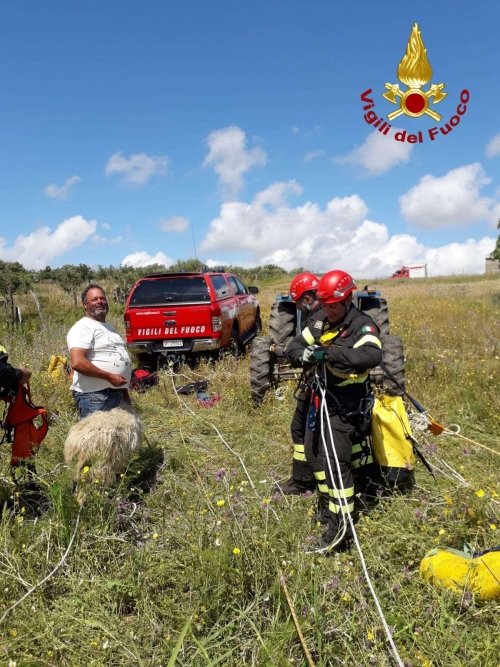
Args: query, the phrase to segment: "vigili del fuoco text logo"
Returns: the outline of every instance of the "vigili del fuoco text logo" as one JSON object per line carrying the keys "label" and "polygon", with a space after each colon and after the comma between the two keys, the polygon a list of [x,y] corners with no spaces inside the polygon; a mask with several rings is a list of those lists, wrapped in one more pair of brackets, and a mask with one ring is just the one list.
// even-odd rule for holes
{"label": "vigili del fuoco text logo", "polygon": [[[392,121],[402,115],[412,118],[417,118],[424,115],[429,116],[439,124],[443,117],[433,107],[439,103],[449,94],[444,91],[445,83],[431,83],[428,89],[423,89],[432,79],[433,73],[418,25],[415,22],[407,45],[406,52],[397,68],[397,79],[408,88],[403,91],[398,83],[385,83],[387,91],[381,95],[384,99],[399,107],[395,110],[386,114],[388,121]],[[419,131],[415,134],[409,134],[407,130],[398,131],[394,135],[395,141],[413,143],[423,143],[426,134],[432,142],[440,135],[447,135],[461,122],[461,118],[466,112],[470,95],[468,89],[463,89],[460,94],[460,99],[454,115],[445,124],[429,128],[426,132]],[[361,94],[361,100],[364,104],[363,108],[365,121],[386,136],[392,126],[374,111],[375,101],[370,97],[373,93],[371,88]]]}

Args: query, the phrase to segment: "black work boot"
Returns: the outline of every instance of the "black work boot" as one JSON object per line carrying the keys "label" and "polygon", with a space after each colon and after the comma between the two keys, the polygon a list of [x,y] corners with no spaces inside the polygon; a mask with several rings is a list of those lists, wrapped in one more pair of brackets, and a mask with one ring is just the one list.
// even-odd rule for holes
{"label": "black work boot", "polygon": [[284,495],[301,495],[310,492],[314,492],[316,485],[315,480],[307,481],[297,480],[292,477],[288,481],[283,483],[279,482],[277,484],[279,491]]}

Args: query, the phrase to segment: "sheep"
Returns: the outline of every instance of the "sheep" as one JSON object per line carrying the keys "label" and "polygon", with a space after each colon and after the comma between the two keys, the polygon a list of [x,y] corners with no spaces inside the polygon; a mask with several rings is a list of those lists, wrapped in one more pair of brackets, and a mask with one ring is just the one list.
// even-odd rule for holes
{"label": "sheep", "polygon": [[[125,404],[109,411],[98,411],[86,417],[70,428],[64,447],[64,456],[66,464],[75,464],[75,482],[82,482],[82,469],[87,465],[92,467],[92,477],[98,480],[104,486],[109,486],[114,482],[117,473],[122,472],[131,459],[140,451],[144,438],[144,433],[142,424],[132,408]],[[79,492],[79,499],[83,501],[84,495]]]}

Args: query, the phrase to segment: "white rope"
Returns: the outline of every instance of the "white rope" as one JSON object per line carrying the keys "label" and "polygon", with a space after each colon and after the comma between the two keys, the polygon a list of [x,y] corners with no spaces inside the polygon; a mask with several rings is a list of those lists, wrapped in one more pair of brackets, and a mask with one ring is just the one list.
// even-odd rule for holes
{"label": "white rope", "polygon": [[[399,654],[393,639],[381,606],[370,578],[364,557],[361,548],[351,513],[347,504],[345,504],[346,513],[342,511],[342,515],[344,527],[343,536],[347,529],[346,515],[348,519],[352,532],[354,541],[359,554],[364,574],[371,593],[384,628],[386,635],[394,656],[399,667],[404,667],[404,664]],[[321,393],[321,407],[327,417],[327,421],[333,454],[343,495],[342,497],[344,501],[346,500],[344,487],[338,457],[335,448],[333,436],[326,403],[326,389],[324,389],[319,381],[318,375],[316,374]],[[333,474],[322,421],[322,430],[321,432],[322,440],[325,450],[325,459],[326,459],[332,484],[335,486]],[[326,368],[323,368],[324,378],[326,383]]]}
{"label": "white rope", "polygon": [[81,514],[84,505],[81,505],[78,512],[74,530],[67,548],[62,558],[53,570],[42,580],[32,588],[16,602],[12,606],[8,608],[0,619],[0,624],[4,621],[8,614],[12,611],[36,590],[50,579],[63,564],[65,561],[71,549],[74,540],[76,536]]}
{"label": "white rope", "polygon": [[[225,446],[239,461],[254,493],[258,499],[262,502],[262,500],[257,491],[254,483],[251,477],[241,456],[234,450],[230,446],[223,437],[217,427],[212,423],[195,413],[185,402],[176,391],[173,373],[171,377],[173,389],[176,394],[178,399],[194,418],[199,419],[212,427],[221,441]],[[271,507],[271,511],[278,522],[281,521],[280,520],[275,510]]]}

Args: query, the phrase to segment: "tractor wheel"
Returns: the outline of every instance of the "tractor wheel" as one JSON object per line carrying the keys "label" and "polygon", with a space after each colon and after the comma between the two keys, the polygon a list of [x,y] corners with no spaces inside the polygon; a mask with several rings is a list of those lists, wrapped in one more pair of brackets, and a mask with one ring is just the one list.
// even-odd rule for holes
{"label": "tractor wheel", "polygon": [[250,382],[252,398],[254,406],[257,407],[261,405],[267,391],[271,388],[273,371],[273,356],[271,352],[271,338],[267,336],[265,337],[256,337],[252,343],[250,355]]}
{"label": "tractor wheel", "polygon": [[275,301],[272,305],[269,322],[269,331],[272,343],[281,343],[286,345],[296,336],[297,320],[297,309],[295,303],[291,301]]}
{"label": "tractor wheel", "polygon": [[[395,335],[389,335],[382,338],[383,352],[383,360],[384,364],[403,387],[405,386],[405,372],[404,353],[402,341],[400,337]],[[383,377],[383,389],[386,394],[393,396],[402,396],[403,392],[384,372]]]}
{"label": "tractor wheel", "polygon": [[362,312],[369,315],[374,321],[379,329],[381,338],[389,336],[389,319],[388,308],[386,299],[380,298],[370,298],[368,299],[363,299],[362,308]]}

